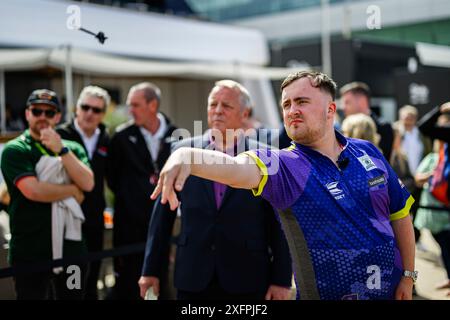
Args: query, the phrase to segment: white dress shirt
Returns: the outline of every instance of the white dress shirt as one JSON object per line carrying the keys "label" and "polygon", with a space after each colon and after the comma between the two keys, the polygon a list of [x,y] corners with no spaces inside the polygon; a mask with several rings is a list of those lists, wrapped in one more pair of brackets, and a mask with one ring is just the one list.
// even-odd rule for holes
{"label": "white dress shirt", "polygon": [[75,118],[74,124],[75,128],[80,135],[88,153],[88,156],[90,160],[92,159],[100,134],[100,130],[101,129],[97,128],[94,133],[90,138],[84,132],[79,126],[76,119]]}
{"label": "white dress shirt", "polygon": [[161,113],[158,113],[157,116],[160,122],[160,124],[158,130],[153,134],[143,127],[140,127],[140,130],[143,136],[149,151],[154,162],[155,161],[157,160],[160,149],[161,142],[167,129],[167,125],[166,121],[164,117]]}
{"label": "white dress shirt", "polygon": [[414,175],[417,169],[422,158],[424,147],[417,127],[414,127],[412,131],[405,130],[404,135],[402,142],[402,148],[405,153],[407,157],[410,170],[413,175]]}

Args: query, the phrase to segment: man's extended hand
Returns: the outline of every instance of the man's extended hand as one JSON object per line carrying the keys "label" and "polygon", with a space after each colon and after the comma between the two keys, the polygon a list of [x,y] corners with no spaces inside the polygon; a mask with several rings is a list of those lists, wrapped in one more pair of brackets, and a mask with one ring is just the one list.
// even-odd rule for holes
{"label": "man's extended hand", "polygon": [[140,294],[143,299],[145,299],[145,297],[147,290],[151,287],[153,287],[153,291],[155,295],[159,295],[160,286],[159,279],[159,278],[151,276],[141,276],[138,282],[138,284],[140,288]]}
{"label": "man's extended hand", "polygon": [[440,108],[441,113],[450,113],[450,103],[447,103],[443,104]]}
{"label": "man's extended hand", "polygon": [[398,300],[412,300],[413,283],[413,279],[409,278],[402,277],[396,290],[395,295],[395,299]]}
{"label": "man's extended hand", "polygon": [[187,178],[188,178],[191,172],[190,161],[190,148],[180,148],[173,153],[169,158],[161,171],[157,185],[150,198],[154,201],[161,192],[161,203],[165,204],[169,202],[171,210],[175,210],[178,206],[179,202],[176,195],[176,191],[181,191]]}
{"label": "man's extended hand", "polygon": [[291,290],[290,288],[274,285],[270,285],[267,291],[265,298],[265,300],[290,300]]}

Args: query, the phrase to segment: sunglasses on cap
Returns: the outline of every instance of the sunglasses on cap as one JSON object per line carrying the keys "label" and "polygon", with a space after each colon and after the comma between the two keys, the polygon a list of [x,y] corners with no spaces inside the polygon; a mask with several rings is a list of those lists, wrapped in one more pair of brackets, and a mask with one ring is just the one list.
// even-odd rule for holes
{"label": "sunglasses on cap", "polygon": [[102,113],[104,112],[103,108],[96,107],[85,104],[82,104],[80,107],[83,111],[88,112],[90,110],[92,110],[93,113],[98,114]]}
{"label": "sunglasses on cap", "polygon": [[30,108],[30,110],[33,115],[33,116],[38,117],[42,115],[44,113],[46,118],[51,119],[57,114],[57,111],[52,109],[45,109],[47,110],[36,108]]}

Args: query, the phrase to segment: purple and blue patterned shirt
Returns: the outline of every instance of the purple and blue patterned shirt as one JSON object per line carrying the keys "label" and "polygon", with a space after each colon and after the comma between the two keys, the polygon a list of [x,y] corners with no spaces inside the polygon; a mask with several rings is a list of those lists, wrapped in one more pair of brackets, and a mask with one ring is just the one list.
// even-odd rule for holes
{"label": "purple and blue patterned shirt", "polygon": [[289,148],[281,150],[261,149],[245,153],[255,160],[263,175],[259,188],[254,191],[255,195],[261,195],[277,209],[284,210],[289,208],[295,217],[294,221],[302,231],[311,260],[317,288],[320,299],[393,299],[403,269],[401,258],[390,222],[408,216],[413,199],[378,149],[367,141],[346,138],[336,131],[338,142],[344,146],[340,156],[341,162],[344,158],[347,166],[341,170],[329,158],[310,148],[299,144],[294,144]]}

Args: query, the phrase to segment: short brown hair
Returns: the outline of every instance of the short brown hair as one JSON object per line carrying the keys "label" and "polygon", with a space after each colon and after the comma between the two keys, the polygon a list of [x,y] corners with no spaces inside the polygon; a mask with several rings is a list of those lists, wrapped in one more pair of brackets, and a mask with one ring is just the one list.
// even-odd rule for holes
{"label": "short brown hair", "polygon": [[143,91],[144,96],[147,103],[155,99],[156,99],[159,107],[161,100],[161,91],[159,87],[158,87],[154,84],[150,82],[143,82],[135,85],[130,88],[129,92],[139,91]]}
{"label": "short brown hair", "polygon": [[340,96],[342,97],[345,93],[350,92],[354,94],[360,94],[366,96],[368,100],[369,99],[371,94],[369,86],[365,83],[356,81],[357,82],[352,82],[345,85],[340,89]]}
{"label": "short brown hair", "polygon": [[336,83],[327,75],[325,73],[310,71],[301,71],[292,73],[286,77],[281,85],[281,91],[293,82],[297,80],[305,77],[309,78],[312,86],[326,92],[330,94],[333,100],[335,100],[336,93],[337,87]]}

